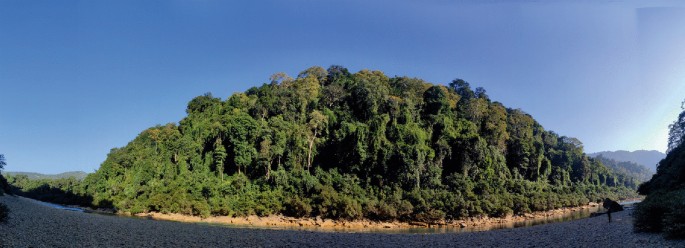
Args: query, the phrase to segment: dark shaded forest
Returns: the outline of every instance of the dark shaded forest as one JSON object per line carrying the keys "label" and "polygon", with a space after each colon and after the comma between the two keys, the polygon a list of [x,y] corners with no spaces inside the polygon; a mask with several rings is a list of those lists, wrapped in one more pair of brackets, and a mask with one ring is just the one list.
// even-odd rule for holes
{"label": "dark shaded forest", "polygon": [[667,238],[677,238],[681,239],[685,238],[685,144],[685,110],[679,114],[677,121],[670,125],[668,150],[666,158],[660,161],[657,167],[657,173],[648,181],[640,185],[638,189],[639,194],[648,196],[637,207],[635,211],[635,218],[634,227],[636,231],[653,232],[663,232]]}
{"label": "dark shaded forest", "polygon": [[135,213],[155,211],[205,216],[216,215],[244,216],[281,214],[298,217],[319,216],[324,218],[417,221],[429,222],[475,216],[502,216],[581,205],[608,197],[615,199],[635,196],[636,179],[624,171],[615,170],[585,155],[581,141],[546,130],[530,115],[519,109],[512,109],[490,99],[484,88],[472,88],[468,82],[458,78],[447,85],[432,84],[416,78],[386,76],[383,72],[363,70],[353,74],[340,65],[327,68],[311,67],[293,78],[281,73],[273,75],[268,83],[231,96],[224,100],[208,94],[194,98],[188,103],[187,116],[179,122],[150,128],[141,133],[125,147],[112,149],[100,168],[68,191],[91,200],[90,206],[113,207],[120,211]]}
{"label": "dark shaded forest", "polygon": [[71,205],[90,206],[93,199],[83,194],[77,194],[77,192],[81,192],[81,180],[75,177],[59,178],[32,178],[24,174],[14,175],[9,174],[5,176],[9,184],[9,192],[13,194],[22,196],[42,201],[66,205]]}
{"label": "dark shaded forest", "polygon": [[[10,193],[10,186],[4,176],[0,174],[0,196],[1,196],[7,193]],[[7,222],[9,214],[9,210],[7,206],[3,203],[0,203],[0,223],[4,223]],[[3,169],[6,164],[6,162],[4,154],[0,154],[0,171]]]}

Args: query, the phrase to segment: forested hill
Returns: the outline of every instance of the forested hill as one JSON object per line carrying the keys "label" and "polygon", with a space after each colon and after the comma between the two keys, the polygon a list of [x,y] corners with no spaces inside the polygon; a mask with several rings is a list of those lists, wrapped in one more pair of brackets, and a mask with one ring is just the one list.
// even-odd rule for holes
{"label": "forested hill", "polygon": [[660,161],[666,157],[666,154],[655,150],[641,150],[631,151],[619,150],[617,151],[606,151],[589,154],[590,157],[595,157],[602,156],[606,158],[615,160],[620,161],[633,162],[644,166],[652,171],[655,174],[657,165]]}
{"label": "forested hill", "polygon": [[32,180],[49,179],[60,179],[73,178],[79,180],[81,180],[86,177],[88,173],[80,171],[67,172],[56,174],[45,174],[30,172],[10,172],[8,171],[1,174],[14,177],[18,176],[23,175]]}
{"label": "forested hill", "polygon": [[639,185],[639,184],[650,180],[654,172],[649,170],[648,168],[640,164],[634,162],[626,161],[619,161],[602,156],[604,155],[600,155],[595,157],[595,159],[614,171],[620,172],[618,176],[629,176],[636,179],[635,185]]}
{"label": "forested hill", "polygon": [[321,216],[325,218],[429,221],[486,215],[497,216],[583,204],[609,196],[616,197],[633,192],[632,179],[622,176],[585,155],[581,141],[546,130],[528,114],[521,110],[508,108],[490,99],[483,88],[472,89],[467,82],[457,79],[445,86],[432,84],[416,78],[388,77],[379,71],[363,70],[353,74],[343,67],[333,66],[327,69],[312,67],[291,78],[282,73],[273,75],[268,83],[231,96],[226,101],[207,94],[192,99],[187,106],[187,116],[178,123],[153,127],[144,131],[125,147],[113,149],[97,171],[85,179],[82,193],[93,197],[95,205],[111,204],[119,210],[133,212],[159,211],[203,215],[266,215],[279,213],[294,216]]}
{"label": "forested hill", "polygon": [[[640,194],[646,195],[646,198],[636,208],[634,213],[635,219],[633,223],[635,231],[650,232],[663,232],[667,238],[672,238],[685,239],[685,197],[685,107],[675,121],[669,127],[668,151],[666,157],[659,162],[656,174],[648,181],[640,185],[638,190]],[[681,106],[685,106],[684,101]]]}

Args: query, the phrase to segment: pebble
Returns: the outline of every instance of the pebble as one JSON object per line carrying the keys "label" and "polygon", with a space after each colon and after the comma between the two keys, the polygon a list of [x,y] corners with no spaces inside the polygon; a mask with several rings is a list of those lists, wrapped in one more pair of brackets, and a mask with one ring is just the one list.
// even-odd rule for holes
{"label": "pebble", "polygon": [[558,223],[511,229],[504,229],[480,232],[428,234],[348,233],[242,228],[190,223],[151,220],[67,211],[40,205],[28,199],[12,196],[0,196],[0,202],[5,203],[11,210],[8,222],[0,225],[0,247],[685,247],[685,241],[673,240],[666,240],[659,234],[632,233],[632,218],[629,210],[615,213],[615,221],[609,223],[606,218],[598,217]]}

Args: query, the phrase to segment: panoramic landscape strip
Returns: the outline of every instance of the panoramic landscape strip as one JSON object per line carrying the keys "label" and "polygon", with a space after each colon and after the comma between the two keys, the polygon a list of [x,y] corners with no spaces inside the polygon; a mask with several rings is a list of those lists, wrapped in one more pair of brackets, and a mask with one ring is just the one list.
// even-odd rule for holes
{"label": "panoramic landscape strip", "polygon": [[[584,205],[606,199],[634,198],[639,178],[604,165],[598,160],[585,156],[581,141],[548,131],[522,110],[507,108],[498,102],[490,99],[483,88],[472,89],[466,81],[458,79],[446,86],[432,84],[416,78],[398,77],[389,78],[379,71],[363,70],[353,74],[340,65],[327,68],[310,67],[294,78],[281,73],[272,75],[271,82],[221,100],[209,94],[197,97],[188,104],[186,117],[177,124],[169,124],[145,130],[125,147],[113,149],[99,170],[80,181],[71,181],[62,186],[65,198],[52,200],[60,203],[112,209],[133,214],[153,212],[208,216],[265,216],[279,214],[294,217],[319,217],[327,219],[420,222],[429,225],[472,217],[503,217]],[[30,194],[31,188],[19,178],[10,177],[12,181]]]}

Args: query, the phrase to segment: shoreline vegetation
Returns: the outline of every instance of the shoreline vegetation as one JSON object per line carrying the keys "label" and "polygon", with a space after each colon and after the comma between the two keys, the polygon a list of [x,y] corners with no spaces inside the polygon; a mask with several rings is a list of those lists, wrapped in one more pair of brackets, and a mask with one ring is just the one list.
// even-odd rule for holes
{"label": "shoreline vegetation", "polygon": [[634,230],[642,232],[650,232],[663,233],[667,238],[680,239],[685,239],[685,128],[685,101],[681,105],[682,111],[678,117],[669,127],[669,139],[667,156],[659,162],[657,172],[650,180],[640,185],[637,191],[642,195],[646,195],[645,200],[635,209],[635,215]]}
{"label": "shoreline vegetation", "polygon": [[509,108],[491,99],[483,88],[472,89],[468,82],[457,78],[447,85],[430,83],[417,78],[387,76],[381,71],[362,70],[353,74],[341,66],[322,67],[314,66],[293,77],[277,72],[265,83],[224,99],[214,97],[209,93],[194,98],[187,105],[185,117],[176,123],[155,126],[143,131],[124,147],[112,149],[98,170],[82,179],[32,180],[26,177],[8,176],[9,182],[26,196],[50,202],[108,208],[133,214],[157,212],[207,217],[216,216],[279,216],[354,221],[364,220],[435,224],[447,219],[492,218],[527,215],[534,212],[586,205],[607,198],[615,199],[635,197],[638,179],[620,170],[613,169],[586,155],[581,141],[546,129],[529,114],[520,109]]}
{"label": "shoreline vegetation", "polygon": [[[230,227],[244,227],[278,229],[298,229],[312,231],[374,232],[382,232],[390,230],[400,231],[411,229],[435,228],[456,229],[466,229],[470,231],[486,231],[490,230],[516,227],[512,225],[526,221],[546,220],[563,217],[574,212],[589,210],[593,213],[603,214],[604,210],[599,203],[591,202],[586,205],[573,207],[566,207],[544,211],[540,211],[519,215],[511,215],[503,217],[472,217],[454,220],[442,220],[429,223],[414,221],[407,222],[397,221],[378,221],[366,219],[358,220],[343,220],[325,219],[318,217],[304,218],[290,217],[281,215],[259,216],[254,215],[238,217],[226,216],[212,216],[206,217],[169,213],[152,212],[135,214],[124,212],[117,212],[112,209],[96,209],[75,205],[64,205],[65,207],[82,209],[86,213],[90,213],[142,218],[156,220],[192,223],[218,224]],[[640,201],[644,198],[627,198],[619,202],[628,202]],[[36,199],[26,198],[32,200]]]}

